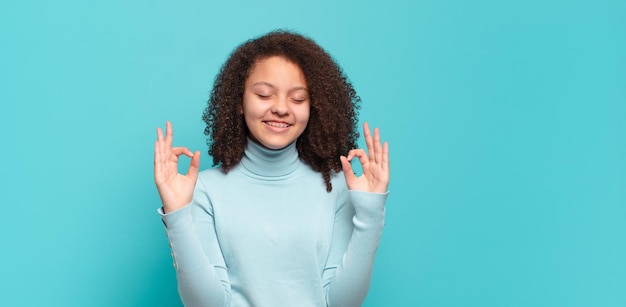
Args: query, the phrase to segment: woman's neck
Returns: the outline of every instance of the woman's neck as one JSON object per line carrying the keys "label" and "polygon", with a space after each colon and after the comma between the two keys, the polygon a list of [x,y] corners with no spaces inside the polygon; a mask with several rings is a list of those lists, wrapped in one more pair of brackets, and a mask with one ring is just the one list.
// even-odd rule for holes
{"label": "woman's neck", "polygon": [[246,170],[258,176],[265,177],[280,177],[288,175],[294,171],[299,166],[299,159],[295,141],[286,147],[281,149],[275,150],[267,148],[260,144],[248,138],[247,144],[241,164]]}

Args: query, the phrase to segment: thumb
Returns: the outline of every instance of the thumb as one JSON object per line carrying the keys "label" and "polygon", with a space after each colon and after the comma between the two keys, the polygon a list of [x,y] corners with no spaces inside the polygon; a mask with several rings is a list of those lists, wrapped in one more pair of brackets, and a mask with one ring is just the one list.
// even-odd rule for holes
{"label": "thumb", "polygon": [[356,179],[356,177],[353,170],[349,160],[344,156],[340,156],[340,160],[342,165],[342,169],[346,180],[346,182],[351,182]]}
{"label": "thumb", "polygon": [[195,180],[197,178],[199,170],[200,164],[200,151],[195,151],[192,157],[189,168],[187,173],[188,174],[186,175]]}

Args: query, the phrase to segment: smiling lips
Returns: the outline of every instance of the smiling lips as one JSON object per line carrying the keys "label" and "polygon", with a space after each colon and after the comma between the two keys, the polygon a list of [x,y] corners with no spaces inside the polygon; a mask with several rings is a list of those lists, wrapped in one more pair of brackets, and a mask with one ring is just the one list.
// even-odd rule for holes
{"label": "smiling lips", "polygon": [[263,123],[269,126],[277,128],[287,128],[293,125],[284,122],[268,121],[263,121]]}

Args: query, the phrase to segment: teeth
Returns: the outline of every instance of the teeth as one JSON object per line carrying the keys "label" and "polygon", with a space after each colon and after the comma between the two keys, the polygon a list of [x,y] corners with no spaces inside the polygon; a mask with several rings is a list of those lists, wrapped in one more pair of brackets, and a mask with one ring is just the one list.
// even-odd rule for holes
{"label": "teeth", "polygon": [[289,127],[289,124],[284,123],[270,122],[264,122],[268,125],[275,127],[281,128],[285,128]]}

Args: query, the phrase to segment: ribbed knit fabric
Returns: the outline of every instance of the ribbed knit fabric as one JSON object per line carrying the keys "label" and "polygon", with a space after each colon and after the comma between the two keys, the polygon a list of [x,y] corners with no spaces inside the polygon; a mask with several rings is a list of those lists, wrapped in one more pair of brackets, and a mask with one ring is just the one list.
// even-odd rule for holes
{"label": "ribbed knit fabric", "polygon": [[384,222],[384,205],[387,194],[348,191],[342,173],[335,174],[332,179],[333,191],[327,192],[321,176],[300,160],[294,143],[281,150],[271,150],[249,140],[242,162],[225,175],[219,168],[202,171],[199,175],[192,202],[179,210],[166,214],[158,210],[165,225],[176,269],[180,295],[185,306],[273,306],[361,306],[369,288],[375,252],[378,246]]}

